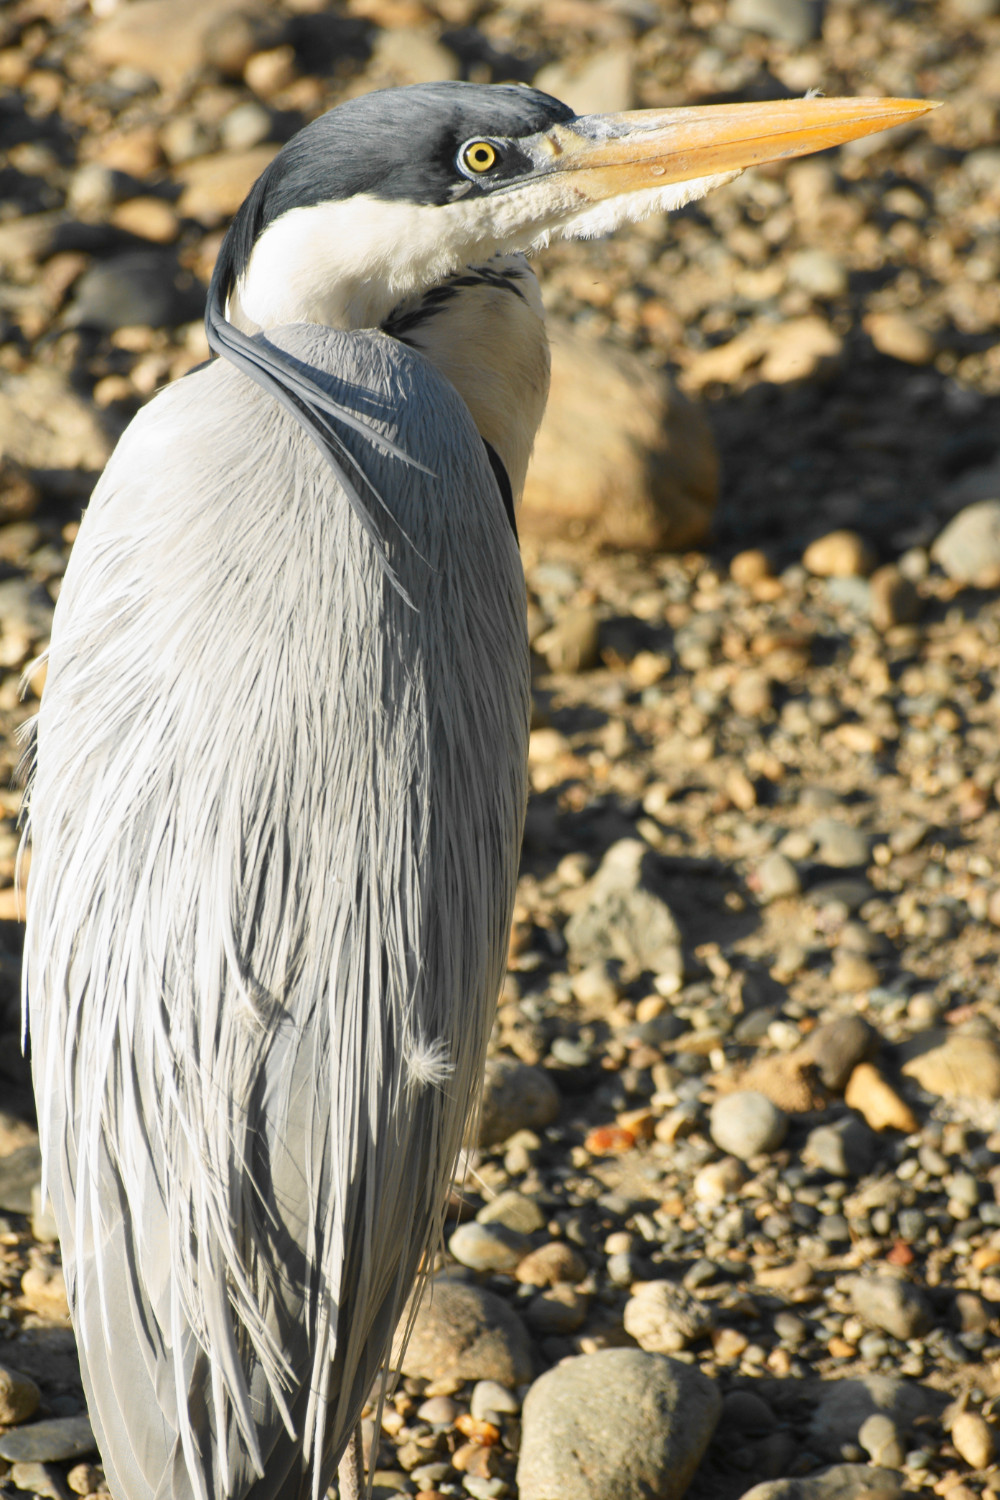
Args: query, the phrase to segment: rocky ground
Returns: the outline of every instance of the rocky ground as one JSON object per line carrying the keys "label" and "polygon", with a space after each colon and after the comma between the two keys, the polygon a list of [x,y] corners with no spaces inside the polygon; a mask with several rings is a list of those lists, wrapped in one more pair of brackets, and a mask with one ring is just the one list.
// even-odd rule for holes
{"label": "rocky ground", "polygon": [[[403,1361],[404,1381],[367,1437],[378,1495],[675,1500],[836,1500],[910,1492],[996,1500],[995,1413],[1000,1407],[1000,864],[1000,594],[1000,11],[995,0],[701,0],[687,7],[643,0],[284,0],[8,0],[0,25],[0,708],[5,781],[18,764],[19,672],[44,643],[80,508],[117,432],[154,389],[205,357],[199,310],[226,218],[280,142],[319,111],[358,89],[430,77],[533,81],[584,109],[777,96],[806,90],[933,95],[948,105],[911,130],[745,177],[701,204],[598,245],[555,247],[543,260],[544,291],[569,362],[602,397],[599,424],[557,378],[553,420],[600,431],[603,443],[570,471],[558,424],[541,444],[523,544],[538,681],[523,874],[477,1152],[454,1207],[439,1281]],[[18,792],[0,793],[0,1484],[64,1500],[103,1485],[83,1407],[52,1227],[38,1198],[38,1152],[18,1034],[19,929],[13,888]]]}

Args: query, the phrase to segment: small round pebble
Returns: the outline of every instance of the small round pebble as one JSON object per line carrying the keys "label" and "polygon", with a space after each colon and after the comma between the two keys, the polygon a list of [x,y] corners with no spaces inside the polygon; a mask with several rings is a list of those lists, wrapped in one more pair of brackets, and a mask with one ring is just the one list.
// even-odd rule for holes
{"label": "small round pebble", "polygon": [[506,1228],[500,1224],[484,1224],[475,1221],[458,1226],[448,1241],[449,1251],[460,1264],[477,1271],[512,1272],[531,1248],[531,1242],[527,1236]]}
{"label": "small round pebble", "polygon": [[763,1094],[755,1090],[738,1090],[717,1100],[711,1109],[710,1130],[712,1139],[721,1150],[743,1161],[777,1150],[783,1142],[787,1131],[787,1118],[783,1111]]}
{"label": "small round pebble", "polygon": [[978,1412],[967,1410],[960,1413],[953,1421],[950,1434],[951,1440],[958,1453],[971,1468],[978,1470],[984,1469],[992,1463],[996,1449],[993,1429]]}

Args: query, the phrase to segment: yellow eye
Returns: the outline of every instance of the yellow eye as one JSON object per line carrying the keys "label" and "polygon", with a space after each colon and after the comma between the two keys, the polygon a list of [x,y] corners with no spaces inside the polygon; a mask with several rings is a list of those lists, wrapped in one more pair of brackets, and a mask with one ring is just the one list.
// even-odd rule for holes
{"label": "yellow eye", "polygon": [[462,163],[469,170],[476,173],[483,173],[488,171],[497,163],[498,155],[496,148],[487,141],[480,140],[471,142],[464,147],[462,153]]}

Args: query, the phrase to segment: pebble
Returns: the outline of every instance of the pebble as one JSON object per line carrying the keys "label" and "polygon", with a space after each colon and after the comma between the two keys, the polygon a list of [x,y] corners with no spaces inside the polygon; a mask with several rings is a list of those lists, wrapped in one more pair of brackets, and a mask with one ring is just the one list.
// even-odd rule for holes
{"label": "pebble", "polygon": [[978,1412],[966,1410],[956,1415],[950,1430],[951,1441],[961,1458],[974,1470],[984,1470],[992,1463],[996,1452],[996,1447],[993,1429]]}
{"label": "pebble", "polygon": [[516,1392],[493,1380],[480,1380],[474,1385],[470,1398],[470,1413],[476,1421],[492,1420],[494,1417],[518,1413],[522,1407]]}
{"label": "pebble", "polygon": [[644,1350],[666,1354],[675,1353],[708,1334],[714,1325],[711,1306],[672,1282],[658,1280],[647,1282],[638,1287],[624,1307],[624,1326],[626,1331]]}
{"label": "pebble", "polygon": [[40,1390],[33,1380],[6,1366],[0,1366],[0,1425],[13,1426],[29,1421],[37,1409],[40,1399]]}
{"label": "pebble", "polygon": [[862,1371],[849,1378],[818,1380],[810,1382],[816,1406],[810,1421],[807,1437],[810,1448],[825,1457],[839,1457],[845,1444],[856,1442],[865,1421],[875,1414],[887,1415],[901,1434],[907,1436],[917,1421],[937,1414],[944,1407],[946,1398],[928,1388],[892,1375]]}
{"label": "pebble", "polygon": [[542,1129],[554,1122],[559,1110],[559,1094],[549,1075],[539,1068],[504,1057],[494,1057],[487,1060],[479,1121],[479,1143],[481,1147],[489,1147],[505,1141],[517,1131]]}
{"label": "pebble", "polygon": [[932,360],[936,352],[936,342],[933,335],[907,314],[896,312],[872,312],[863,319],[863,325],[877,350],[891,358],[914,365],[926,365]]}
{"label": "pebble", "polygon": [[872,545],[857,532],[847,529],[842,529],[828,533],[809,544],[802,557],[803,566],[813,575],[826,578],[867,577],[875,568],[876,558]]}
{"label": "pebble", "polygon": [[477,1271],[494,1272],[512,1272],[532,1246],[529,1238],[500,1224],[486,1225],[474,1221],[459,1226],[449,1238],[448,1247],[451,1254],[459,1263]]}
{"label": "pebble", "polygon": [[816,857],[821,863],[840,868],[851,868],[867,865],[870,856],[871,840],[870,835],[837,819],[824,817],[816,820],[811,824],[809,831],[817,846]]}
{"label": "pebble", "polygon": [[922,599],[914,583],[902,573],[896,565],[888,564],[876,570],[871,576],[869,608],[872,622],[876,629],[883,633],[897,626],[916,622],[922,614]]}
{"label": "pebble", "polygon": [[501,1192],[477,1213],[476,1219],[479,1224],[496,1224],[522,1235],[531,1235],[544,1227],[544,1216],[536,1200],[512,1188]]}
{"label": "pebble", "polygon": [[991,589],[1000,585],[1000,498],[983,500],[967,506],[954,517],[938,536],[931,549],[931,556],[953,580],[980,588]]}
{"label": "pebble", "polygon": [[459,1413],[460,1407],[451,1397],[440,1395],[426,1399],[417,1409],[417,1417],[422,1421],[430,1424],[445,1427],[452,1425]]}
{"label": "pebble", "polygon": [[589,1310],[590,1298],[586,1292],[566,1284],[557,1284],[540,1292],[528,1303],[524,1316],[530,1328],[539,1335],[566,1335],[576,1332],[585,1322]]}
{"label": "pebble", "polygon": [[506,1386],[518,1386],[532,1377],[532,1355],[524,1326],[505,1300],[483,1288],[442,1278],[432,1282],[419,1308],[401,1364],[402,1374],[435,1381],[451,1378],[463,1381],[489,1379]]}
{"label": "pebble", "polygon": [[21,1280],[21,1296],[24,1303],[30,1310],[47,1319],[63,1321],[69,1318],[66,1284],[62,1266],[47,1256],[41,1257],[23,1273]]}
{"label": "pebble", "polygon": [[818,33],[820,18],[819,7],[811,0],[728,0],[727,19],[732,25],[758,32],[794,46],[803,46],[814,40]]}
{"label": "pebble", "polygon": [[846,1087],[844,1097],[849,1107],[856,1110],[874,1131],[893,1129],[909,1135],[918,1129],[918,1122],[912,1110],[871,1063],[862,1062],[854,1069]]}
{"label": "pebble", "polygon": [[878,1275],[853,1278],[850,1289],[851,1303],[856,1314],[869,1325],[903,1341],[919,1337],[933,1325],[933,1315],[925,1294],[913,1284],[893,1277]]}
{"label": "pebble", "polygon": [[797,251],[788,258],[788,273],[790,281],[814,296],[827,300],[842,296],[848,289],[847,273],[842,262],[830,253],[821,249],[806,248]]}
{"label": "pebble", "polygon": [[71,1494],[60,1471],[51,1464],[29,1461],[12,1464],[9,1479],[18,1490],[27,1491],[46,1500],[71,1500]]}
{"label": "pebble", "polygon": [[771,853],[759,862],[753,874],[753,887],[761,904],[765,905],[777,900],[790,898],[800,894],[802,888],[800,878],[795,866],[785,855],[775,851]]}
{"label": "pebble", "polygon": [[837,952],[831,969],[830,980],[832,989],[839,994],[853,994],[868,991],[879,982],[879,969],[868,959],[858,954],[850,952]]}
{"label": "pebble", "polygon": [[550,671],[572,673],[590,671],[597,664],[599,643],[599,621],[594,611],[586,609],[570,609],[561,614],[554,625],[536,638],[533,644],[535,651],[544,658]]}
{"label": "pebble", "polygon": [[655,974],[676,971],[680,955],[681,933],[663,892],[655,859],[642,841],[624,838],[611,846],[596,873],[584,888],[583,897],[566,924],[564,933],[572,963],[581,966],[601,960],[620,960],[626,977],[647,970]]}
{"label": "pebble", "polygon": [[658,1355],[631,1349],[610,1349],[565,1360],[534,1382],[524,1403],[517,1481],[520,1500],[636,1500],[643,1495],[655,1495],[658,1500],[681,1500],[712,1436],[722,1408],[716,1386],[695,1368]]}
{"label": "pebble", "polygon": [[733,1156],[725,1156],[719,1161],[708,1163],[695,1174],[692,1185],[692,1193],[695,1201],[711,1205],[718,1205],[738,1193],[746,1179],[746,1172],[741,1163]]}
{"label": "pebble", "polygon": [[858,1432],[858,1442],[869,1456],[873,1464],[894,1470],[902,1468],[905,1458],[905,1449],[895,1424],[890,1417],[882,1413],[874,1413],[863,1422]]}
{"label": "pebble", "polygon": [[787,1129],[787,1119],[783,1111],[762,1093],[755,1090],[740,1090],[720,1097],[713,1105],[710,1118],[710,1132],[713,1140],[720,1150],[743,1161],[747,1161],[760,1154],[767,1154],[778,1149],[784,1140]]}
{"label": "pebble", "polygon": [[515,1270],[516,1279],[523,1284],[542,1287],[563,1283],[575,1284],[583,1280],[587,1273],[587,1266],[582,1256],[571,1246],[562,1241],[553,1241],[526,1254]]}
{"label": "pebble", "polygon": [[850,1115],[833,1124],[818,1126],[810,1132],[803,1150],[803,1159],[838,1178],[855,1178],[865,1175],[872,1167],[878,1149],[876,1137],[866,1124],[855,1115]]}
{"label": "pebble", "polygon": [[28,1462],[49,1463],[87,1457],[97,1452],[95,1439],[88,1418],[83,1415],[47,1419],[0,1434],[0,1457],[12,1463]]}
{"label": "pebble", "polygon": [[802,1057],[816,1068],[824,1087],[841,1094],[857,1064],[868,1059],[878,1045],[877,1033],[861,1016],[845,1015],[819,1026],[807,1037],[801,1048]]}

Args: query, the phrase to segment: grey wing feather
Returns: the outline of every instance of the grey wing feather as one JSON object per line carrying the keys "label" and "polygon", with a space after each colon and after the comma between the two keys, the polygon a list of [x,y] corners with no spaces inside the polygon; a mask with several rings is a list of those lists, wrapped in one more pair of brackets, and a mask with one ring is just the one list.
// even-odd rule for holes
{"label": "grey wing feather", "polygon": [[356,1422],[423,1254],[439,1231],[443,1196],[478,1081],[503,966],[524,807],[529,688],[523,581],[517,551],[481,442],[460,399],[420,356],[383,336],[296,327],[268,335],[426,467],[420,471],[347,435],[399,524],[384,543],[397,588],[322,457],[294,421],[234,369],[219,361],[164,392],[135,421],[112,458],[81,529],[57,608],[29,796],[31,851],[25,982],[45,1174],[60,1230],[87,1394],[113,1492],[121,1499],[321,1494]]}

